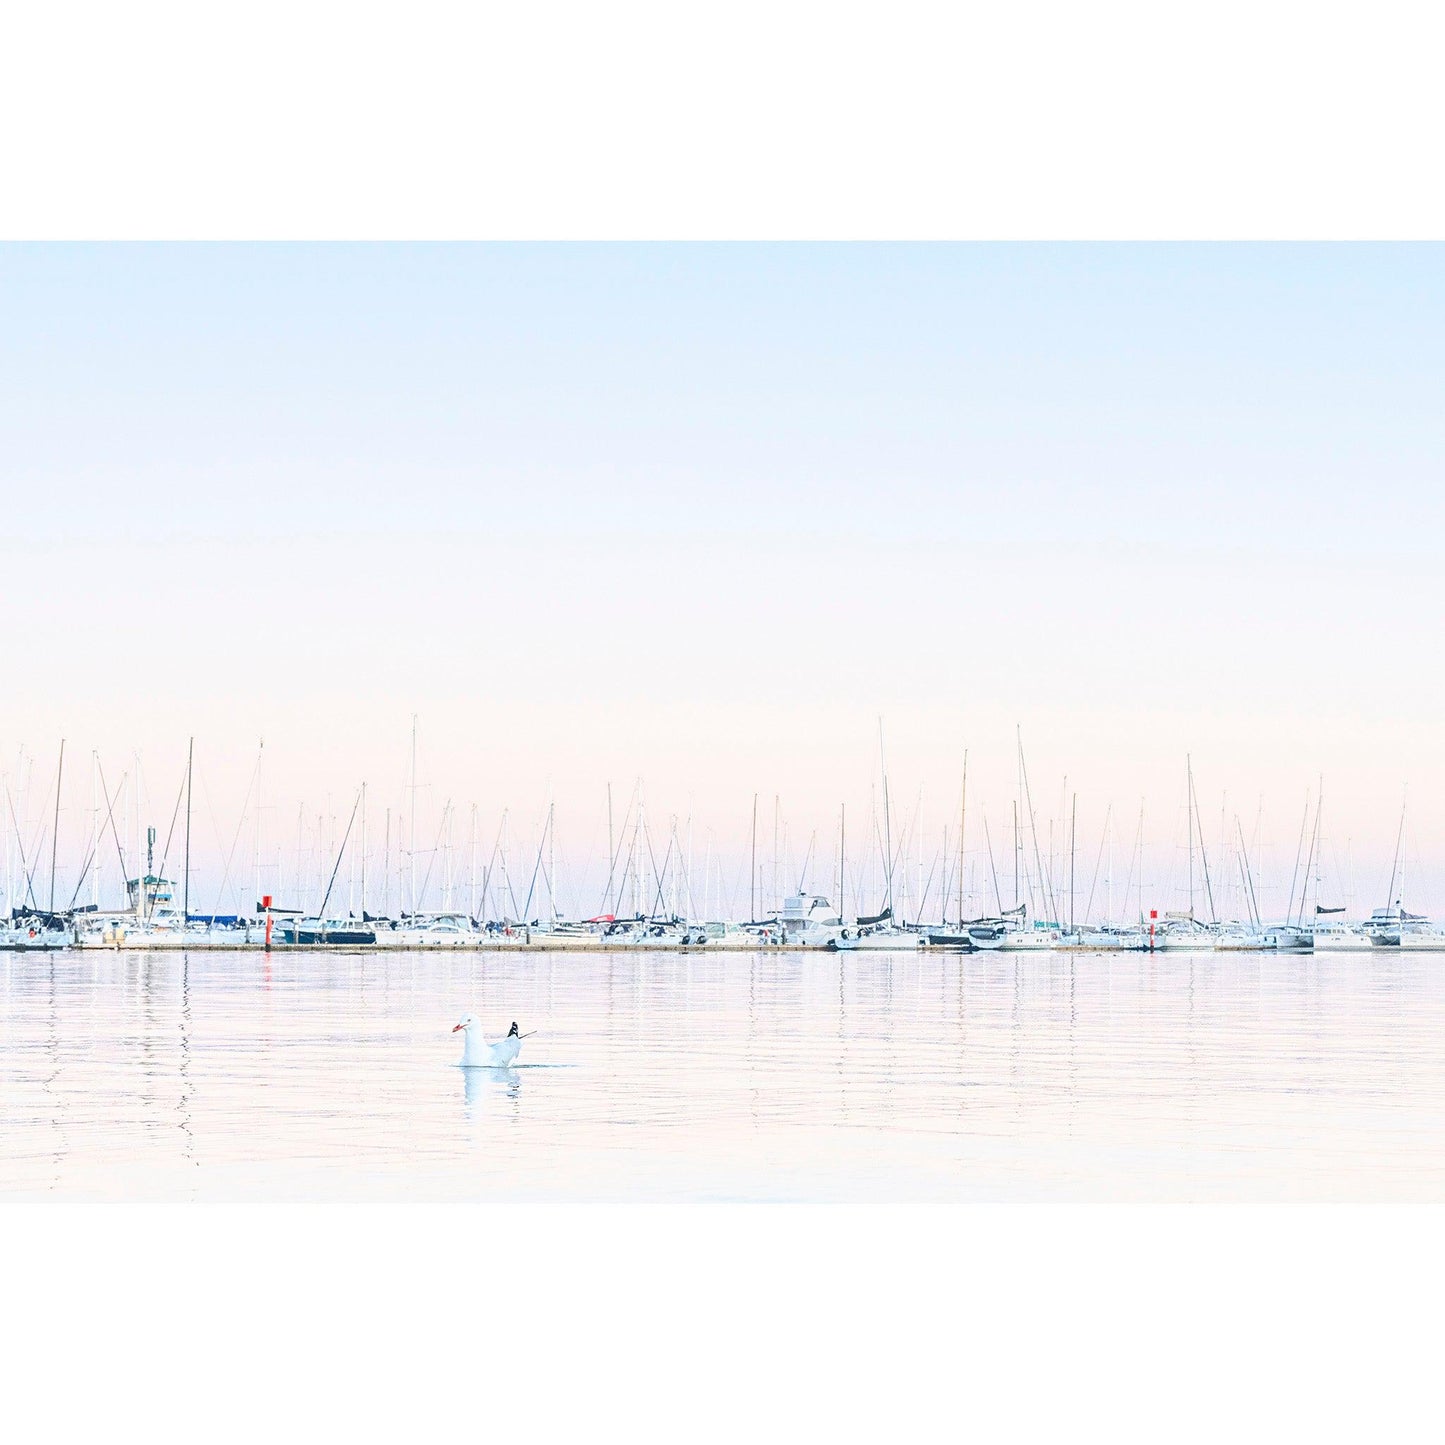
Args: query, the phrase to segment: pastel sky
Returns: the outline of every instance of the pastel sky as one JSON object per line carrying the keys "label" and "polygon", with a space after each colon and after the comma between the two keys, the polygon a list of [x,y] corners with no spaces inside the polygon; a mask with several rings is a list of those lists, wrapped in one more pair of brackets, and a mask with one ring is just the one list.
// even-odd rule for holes
{"label": "pastel sky", "polygon": [[450,800],[454,851],[432,869],[465,873],[473,804],[487,856],[507,807],[512,873],[530,874],[550,801],[564,911],[594,912],[605,888],[606,784],[619,822],[639,779],[660,862],[675,818],[720,911],[746,909],[753,794],[770,890],[775,813],[783,875],[833,894],[840,805],[849,809],[851,905],[877,889],[862,873],[883,717],[896,831],[911,832],[914,892],[957,827],[963,749],[969,749],[968,888],[986,906],[984,820],[1010,902],[1016,727],[1022,730],[1042,842],[1061,870],[1074,793],[1079,876],[1093,876],[1111,808],[1116,904],[1144,805],[1144,906],[1185,906],[1184,759],[1192,757],[1212,868],[1239,895],[1239,863],[1219,848],[1239,817],[1267,909],[1284,910],[1307,794],[1325,779],[1326,891],[1364,911],[1383,903],[1406,796],[1407,904],[1445,909],[1445,684],[1440,665],[1445,250],[1411,245],[563,245],[13,245],[0,248],[0,478],[5,506],[5,679],[0,755],[28,853],[49,868],[47,798],[60,738],[68,749],[57,871],[67,897],[89,850],[93,766],[141,781],[140,817],[166,832],[189,736],[197,738],[196,891],[231,906],[256,840],[244,804],[263,737],[263,883],[302,890],[323,871],[365,779],[371,876],[405,866],[380,840],[386,808],[408,837],[410,720],[420,718],[416,832],[424,871]]}

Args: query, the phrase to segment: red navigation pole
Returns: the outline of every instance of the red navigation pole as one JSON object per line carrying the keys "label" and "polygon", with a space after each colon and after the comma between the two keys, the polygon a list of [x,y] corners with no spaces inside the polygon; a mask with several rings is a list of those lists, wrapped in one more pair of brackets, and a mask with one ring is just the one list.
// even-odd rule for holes
{"label": "red navigation pole", "polygon": [[271,913],[272,895],[264,895],[262,899],[262,906],[265,911],[265,940],[264,947],[267,952],[271,951],[272,924],[272,917]]}

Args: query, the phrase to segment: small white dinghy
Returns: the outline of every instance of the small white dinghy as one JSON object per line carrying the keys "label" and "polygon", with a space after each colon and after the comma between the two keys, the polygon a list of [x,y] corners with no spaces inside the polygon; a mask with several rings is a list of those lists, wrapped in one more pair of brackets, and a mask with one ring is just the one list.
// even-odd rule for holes
{"label": "small white dinghy", "polygon": [[468,1014],[454,1026],[453,1033],[460,1031],[464,1034],[463,1053],[460,1063],[462,1067],[479,1067],[500,1068],[510,1066],[517,1057],[524,1037],[519,1032],[517,1023],[513,1022],[507,1037],[493,1043],[487,1042],[482,1036],[477,1020]]}

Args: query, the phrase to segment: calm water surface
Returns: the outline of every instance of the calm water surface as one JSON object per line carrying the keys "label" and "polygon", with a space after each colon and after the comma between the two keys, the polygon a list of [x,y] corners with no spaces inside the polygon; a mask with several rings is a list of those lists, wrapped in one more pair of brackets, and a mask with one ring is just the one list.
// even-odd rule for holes
{"label": "calm water surface", "polygon": [[[100,953],[0,956],[0,1187],[6,1197],[135,1199],[1034,1200],[1445,1199],[1445,957],[939,956],[540,954],[191,956]],[[512,1070],[461,1070],[451,1024],[471,1011],[495,1038],[514,1020],[537,1031]]]}

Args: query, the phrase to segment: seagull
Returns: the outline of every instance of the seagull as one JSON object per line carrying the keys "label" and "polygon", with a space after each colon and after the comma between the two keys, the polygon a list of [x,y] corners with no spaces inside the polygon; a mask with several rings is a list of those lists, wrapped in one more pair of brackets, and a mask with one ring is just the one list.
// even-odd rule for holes
{"label": "seagull", "polygon": [[506,1038],[493,1043],[486,1042],[481,1035],[476,1019],[468,1014],[454,1026],[453,1033],[460,1031],[464,1032],[464,1048],[460,1064],[464,1067],[506,1067],[511,1065],[519,1053],[523,1036],[519,1032],[517,1023],[513,1022]]}

